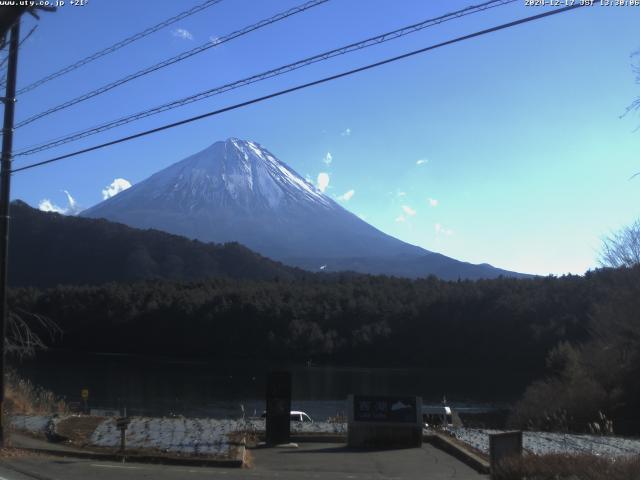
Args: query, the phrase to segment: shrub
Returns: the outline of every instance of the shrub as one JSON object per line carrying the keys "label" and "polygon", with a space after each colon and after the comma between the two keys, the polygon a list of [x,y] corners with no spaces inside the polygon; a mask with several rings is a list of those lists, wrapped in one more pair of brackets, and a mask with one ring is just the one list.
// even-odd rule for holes
{"label": "shrub", "polygon": [[33,385],[29,380],[22,378],[13,371],[9,371],[6,376],[6,409],[8,413],[19,414],[37,414],[68,413],[69,409],[64,400],[58,397],[52,392],[40,387]]}
{"label": "shrub", "polygon": [[559,480],[563,479],[580,480],[631,480],[640,478],[640,457],[610,459],[589,455],[572,455],[550,454],[548,455],[530,455],[522,457],[508,459],[502,462],[499,469],[493,475],[494,480]]}

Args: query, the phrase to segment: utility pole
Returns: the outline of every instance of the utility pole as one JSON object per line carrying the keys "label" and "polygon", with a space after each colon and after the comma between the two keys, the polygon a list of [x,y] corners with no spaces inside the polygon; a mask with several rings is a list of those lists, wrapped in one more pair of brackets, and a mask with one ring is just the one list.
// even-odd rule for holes
{"label": "utility pole", "polygon": [[5,380],[5,355],[6,327],[8,318],[7,295],[8,255],[10,208],[10,191],[11,169],[16,92],[17,70],[20,28],[20,20],[18,19],[11,28],[5,97],[2,99],[4,103],[4,116],[2,146],[0,161],[0,279],[0,412],[0,448],[5,448],[5,431],[7,427],[4,420]]}

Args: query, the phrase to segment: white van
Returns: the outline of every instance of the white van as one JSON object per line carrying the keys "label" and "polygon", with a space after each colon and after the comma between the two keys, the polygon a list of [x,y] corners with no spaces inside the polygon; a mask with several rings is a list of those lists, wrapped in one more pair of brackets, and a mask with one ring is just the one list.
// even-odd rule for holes
{"label": "white van", "polygon": [[[306,413],[302,411],[297,411],[293,410],[291,411],[290,412],[290,422],[294,422],[313,423],[313,419]],[[266,418],[266,411],[264,411],[261,416],[261,418]]]}
{"label": "white van", "polygon": [[294,422],[313,423],[313,421],[309,415],[304,412],[300,411],[290,411],[290,421]]}

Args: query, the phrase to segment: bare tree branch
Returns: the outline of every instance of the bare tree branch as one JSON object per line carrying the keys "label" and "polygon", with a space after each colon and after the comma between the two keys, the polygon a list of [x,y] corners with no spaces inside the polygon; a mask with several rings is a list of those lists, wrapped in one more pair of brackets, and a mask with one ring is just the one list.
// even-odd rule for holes
{"label": "bare tree branch", "polygon": [[[632,70],[636,77],[636,84],[640,85],[640,49],[639,49],[631,54],[632,59],[638,60],[638,63],[632,64]],[[624,113],[621,115],[621,119],[632,111],[640,110],[640,95],[626,108]]]}
{"label": "bare tree branch", "polygon": [[608,238],[604,239],[599,261],[602,266],[615,268],[622,267],[630,267],[634,265],[640,264],[640,219],[629,226],[625,227]]}
{"label": "bare tree branch", "polygon": [[[5,347],[6,351],[19,357],[32,356],[36,350],[46,349],[47,347],[42,337],[36,331],[42,331],[52,339],[61,334],[62,332],[59,326],[53,321],[43,316],[28,312],[22,309],[15,309],[10,311],[7,326],[7,333],[5,341]],[[29,323],[24,319],[29,319]]]}

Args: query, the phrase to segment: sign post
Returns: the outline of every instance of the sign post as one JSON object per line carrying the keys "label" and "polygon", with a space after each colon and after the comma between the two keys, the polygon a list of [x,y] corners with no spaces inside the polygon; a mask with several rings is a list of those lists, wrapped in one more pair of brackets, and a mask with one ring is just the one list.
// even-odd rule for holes
{"label": "sign post", "polygon": [[266,404],[266,443],[270,445],[275,445],[288,443],[290,438],[290,421],[291,399],[291,372],[269,372],[267,379]]}
{"label": "sign post", "polygon": [[89,412],[88,402],[89,396],[89,392],[88,388],[83,388],[81,391],[82,405],[82,409],[84,414],[88,414]]}
{"label": "sign post", "polygon": [[116,419],[116,424],[117,428],[121,430],[121,440],[120,453],[124,454],[126,446],[126,431],[131,420],[127,417],[120,417]]}
{"label": "sign post", "polygon": [[422,401],[420,397],[350,395],[348,401],[349,405],[348,414],[348,445],[355,447],[420,447],[422,443]]}

